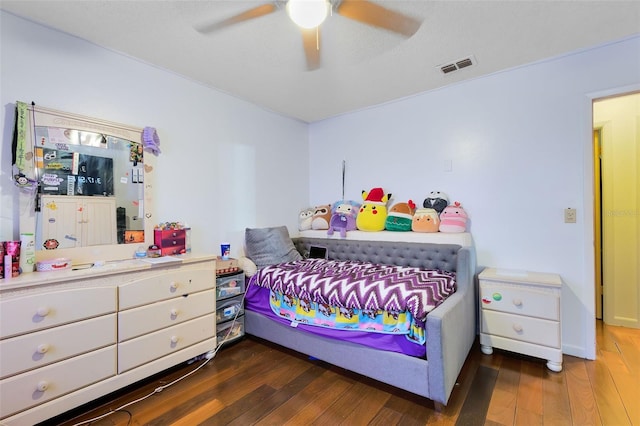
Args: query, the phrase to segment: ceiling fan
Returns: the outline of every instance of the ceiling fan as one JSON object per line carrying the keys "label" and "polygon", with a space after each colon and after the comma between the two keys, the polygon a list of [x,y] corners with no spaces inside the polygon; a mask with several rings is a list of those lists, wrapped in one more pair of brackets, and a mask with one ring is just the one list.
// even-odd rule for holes
{"label": "ceiling fan", "polygon": [[291,19],[300,26],[308,70],[314,70],[320,67],[320,57],[319,53],[320,39],[320,25],[329,13],[336,13],[347,18],[372,26],[395,32],[409,38],[419,29],[421,22],[412,17],[396,12],[367,0],[277,0],[255,7],[223,20],[198,26],[196,30],[205,35],[239,23],[267,15],[285,7]]}

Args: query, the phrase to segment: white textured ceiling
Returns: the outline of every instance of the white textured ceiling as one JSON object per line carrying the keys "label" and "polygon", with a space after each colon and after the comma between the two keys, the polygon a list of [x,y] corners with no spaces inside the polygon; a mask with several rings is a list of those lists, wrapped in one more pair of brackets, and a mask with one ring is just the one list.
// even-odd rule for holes
{"label": "white textured ceiling", "polygon": [[[574,0],[570,1],[476,0],[465,1],[397,0],[374,1],[388,8],[416,18],[423,23],[417,33],[408,39],[388,31],[368,26],[333,13],[321,27],[321,68],[307,72],[300,33],[282,8],[274,13],[205,35],[193,29],[200,24],[221,20],[266,2],[237,0],[233,1],[159,1],[71,0],[65,1],[1,0],[0,7],[9,12],[171,71],[282,114],[311,122],[405,97],[463,80],[500,71],[591,46],[618,40],[640,33],[640,1],[616,1]],[[446,75],[440,72],[438,66],[473,54],[477,62],[474,66]]]}

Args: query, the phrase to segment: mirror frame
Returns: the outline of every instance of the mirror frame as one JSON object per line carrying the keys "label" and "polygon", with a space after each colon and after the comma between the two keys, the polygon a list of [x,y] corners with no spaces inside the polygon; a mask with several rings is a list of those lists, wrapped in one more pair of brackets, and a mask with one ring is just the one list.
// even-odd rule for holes
{"label": "mirror frame", "polygon": [[[59,258],[69,258],[74,265],[88,264],[97,261],[109,261],[133,259],[137,248],[143,244],[145,249],[154,243],[154,206],[153,202],[154,172],[156,161],[155,155],[145,149],[144,156],[144,197],[143,202],[145,243],[131,244],[99,245],[74,248],[49,250],[36,250],[36,261]],[[39,126],[56,127],[107,134],[134,142],[142,142],[143,129],[118,123],[42,107],[32,104],[28,106],[27,132],[26,136],[29,149],[24,152],[25,173],[29,179],[35,179],[35,150],[34,121]],[[38,194],[34,191],[21,191],[19,193],[19,225],[20,233],[31,233],[36,234],[36,222],[35,205]]]}

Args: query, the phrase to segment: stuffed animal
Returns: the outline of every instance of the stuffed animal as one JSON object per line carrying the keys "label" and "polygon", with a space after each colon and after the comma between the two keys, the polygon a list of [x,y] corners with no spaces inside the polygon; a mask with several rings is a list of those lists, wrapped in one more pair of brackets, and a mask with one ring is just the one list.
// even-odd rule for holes
{"label": "stuffed animal", "polygon": [[439,216],[436,210],[431,208],[421,208],[416,210],[414,217],[413,215],[412,230],[415,232],[433,233],[438,232],[439,228],[440,222]]}
{"label": "stuffed animal", "polygon": [[356,224],[358,229],[364,231],[380,231],[384,230],[386,218],[387,218],[387,203],[391,197],[391,194],[385,194],[382,188],[377,187],[368,192],[363,190],[362,193],[362,197],[364,201],[360,209],[356,219]]}
{"label": "stuffed animal", "polygon": [[468,216],[466,212],[462,207],[460,203],[456,201],[453,205],[446,207],[440,215],[440,224],[439,228],[440,232],[449,233],[458,233],[465,232],[466,230],[468,220]]}
{"label": "stuffed animal", "polygon": [[356,222],[357,213],[361,205],[355,201],[350,200],[346,201],[339,201],[333,204],[332,209],[332,213],[327,234],[332,235],[335,231],[339,231],[342,238],[346,238],[346,232],[348,231],[357,229]]}
{"label": "stuffed animal", "polygon": [[315,230],[325,230],[329,229],[329,224],[331,216],[331,205],[321,205],[315,207],[313,216],[312,217],[312,224],[311,228]]}
{"label": "stuffed animal", "polygon": [[445,207],[446,208],[449,203],[448,195],[443,192],[437,191],[431,191],[428,197],[423,201],[423,207],[428,208],[435,209],[439,216]]}
{"label": "stuffed animal", "polygon": [[315,209],[310,207],[300,211],[298,221],[298,228],[300,231],[309,230],[312,228],[312,224],[313,216]]}
{"label": "stuffed animal", "polygon": [[395,203],[389,210],[385,223],[385,229],[389,231],[412,231],[412,221],[416,206],[412,200],[408,200],[408,202]]}

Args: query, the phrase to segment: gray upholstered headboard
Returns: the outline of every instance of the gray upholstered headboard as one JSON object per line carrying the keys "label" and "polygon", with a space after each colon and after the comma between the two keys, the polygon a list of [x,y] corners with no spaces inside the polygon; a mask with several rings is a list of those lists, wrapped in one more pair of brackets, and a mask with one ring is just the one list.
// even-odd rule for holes
{"label": "gray upholstered headboard", "polygon": [[328,259],[339,260],[350,260],[365,261],[382,264],[415,267],[423,269],[438,269],[456,272],[458,252],[462,246],[454,244],[418,243],[402,242],[378,241],[363,241],[344,239],[329,239],[298,237],[292,239],[296,248],[304,257],[308,256],[310,246],[315,245],[328,248]]}

